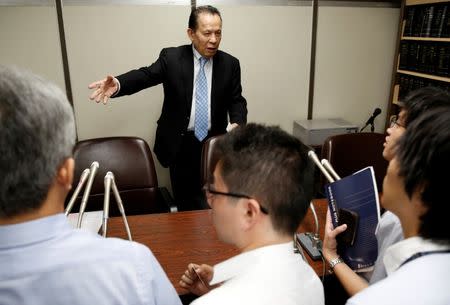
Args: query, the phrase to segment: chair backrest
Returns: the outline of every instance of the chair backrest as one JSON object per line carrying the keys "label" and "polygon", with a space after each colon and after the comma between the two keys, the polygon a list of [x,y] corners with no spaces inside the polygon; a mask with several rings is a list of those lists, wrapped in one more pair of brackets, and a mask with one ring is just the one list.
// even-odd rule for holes
{"label": "chair backrest", "polygon": [[217,136],[214,136],[205,141],[202,148],[201,163],[201,174],[200,174],[202,185],[206,184],[208,181],[208,177],[213,174],[213,171],[216,164],[218,160],[218,156],[217,155],[214,151],[214,146],[217,140],[220,136],[221,135]]}
{"label": "chair backrest", "polygon": [[[151,152],[149,146],[143,139],[135,137],[108,137],[103,138],[90,139],[81,141],[76,144],[74,150],[75,167],[74,184],[76,185],[82,172],[85,168],[89,168],[93,161],[99,161],[99,167],[94,181],[92,187],[86,210],[102,210],[104,197],[104,177],[108,171],[113,172],[116,184],[122,199],[125,209],[127,215],[145,214],[164,211],[157,203],[158,183],[154,164]],[[110,202],[110,216],[116,216],[120,215],[112,190],[111,189]],[[85,189],[85,187],[80,194],[75,207],[78,207]],[[67,201],[73,195],[69,194]]]}
{"label": "chair backrest", "polygon": [[332,136],[326,139],[322,148],[322,157],[328,160],[340,177],[348,176],[356,171],[368,166],[373,166],[378,187],[378,191],[382,191],[382,185],[388,163],[382,156],[383,148],[383,144],[385,140],[385,135],[378,133],[351,133]]}

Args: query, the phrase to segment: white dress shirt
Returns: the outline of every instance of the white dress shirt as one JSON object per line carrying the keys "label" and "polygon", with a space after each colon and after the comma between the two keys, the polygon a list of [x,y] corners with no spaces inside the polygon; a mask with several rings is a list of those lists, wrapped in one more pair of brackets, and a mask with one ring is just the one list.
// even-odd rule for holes
{"label": "white dress shirt", "polygon": [[210,285],[223,284],[194,301],[191,305],[215,304],[213,305],[227,304],[260,305],[265,304],[276,305],[292,304],[319,305],[324,304],[323,286],[313,269],[304,261],[300,255],[293,252],[293,243],[287,243],[267,246],[243,253],[214,266],[214,275]]}
{"label": "white dress shirt", "polygon": [[136,243],[114,238],[103,238],[98,235],[72,228],[63,214],[59,214],[32,221],[12,225],[0,226],[0,305],[23,304],[43,305],[54,304],[109,304],[165,304],[181,305],[179,297],[156,259],[146,246]]}
{"label": "white dress shirt", "polygon": [[372,284],[386,278],[387,274],[383,260],[386,250],[391,246],[399,241],[403,240],[403,233],[400,221],[396,215],[389,211],[386,211],[381,217],[375,233],[377,239],[378,245],[378,256],[374,266],[373,272],[370,278],[370,284]]}
{"label": "white dress shirt", "polygon": [[405,261],[417,253],[422,252],[449,250],[449,247],[437,244],[419,237],[412,237],[399,242],[388,248],[384,257],[384,262],[388,277],[376,283],[365,289],[348,300],[347,305],[354,305],[358,304],[371,305],[388,304],[397,305],[446,305],[450,304],[450,292],[449,288],[450,278],[450,253],[435,253],[422,256],[405,263]]}
{"label": "white dress shirt", "polygon": [[[195,118],[195,114],[196,98],[195,100],[196,92],[196,86],[195,86],[197,78],[200,68],[200,57],[201,57],[200,53],[196,50],[194,46],[192,45],[193,52],[194,72],[193,88],[192,103],[189,123],[188,126],[188,130],[194,130]],[[208,129],[212,128],[211,127],[211,98],[212,76],[213,62],[212,58],[209,58],[204,67],[204,70],[207,82],[208,90]]]}

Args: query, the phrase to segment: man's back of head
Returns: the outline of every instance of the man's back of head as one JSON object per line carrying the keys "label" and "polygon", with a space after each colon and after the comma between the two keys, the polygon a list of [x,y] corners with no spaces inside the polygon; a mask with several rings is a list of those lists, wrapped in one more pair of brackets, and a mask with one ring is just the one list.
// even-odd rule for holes
{"label": "man's back of head", "polygon": [[72,228],[63,213],[64,200],[71,185],[74,166],[71,156],[75,138],[74,118],[71,107],[62,91],[54,85],[31,73],[14,68],[0,66],[0,268],[0,304],[150,304],[159,303],[180,305],[180,300],[164,272],[147,247],[136,243],[117,239],[108,239]]}
{"label": "man's back of head", "polygon": [[[196,304],[274,304],[278,302],[285,304],[323,304],[323,288],[317,275],[299,254],[294,253],[292,239],[309,206],[312,197],[313,181],[313,165],[308,156],[309,149],[297,139],[283,131],[278,127],[268,127],[256,124],[250,124],[243,126],[239,126],[217,140],[213,152],[219,158],[213,173],[205,187],[205,193],[212,210],[212,218],[218,236],[221,240],[237,247],[242,253],[215,266],[209,273],[211,277],[206,278],[210,285],[222,284],[194,302]],[[265,285],[272,289],[261,290]]]}
{"label": "man's back of head", "polygon": [[58,169],[66,159],[70,158],[75,140],[75,127],[72,109],[63,92],[53,84],[34,74],[17,68],[0,66],[0,171],[3,175],[0,179],[0,220],[35,211],[42,205],[52,184]]}
{"label": "man's back of head", "polygon": [[219,163],[222,177],[229,190],[246,195],[257,200],[264,211],[270,217],[274,230],[283,235],[291,236],[296,231],[308,208],[312,198],[313,182],[313,165],[307,155],[309,149],[296,138],[288,134],[277,127],[268,127],[256,124],[248,124],[248,125],[237,128],[225,136],[219,139],[216,148],[220,158]]}

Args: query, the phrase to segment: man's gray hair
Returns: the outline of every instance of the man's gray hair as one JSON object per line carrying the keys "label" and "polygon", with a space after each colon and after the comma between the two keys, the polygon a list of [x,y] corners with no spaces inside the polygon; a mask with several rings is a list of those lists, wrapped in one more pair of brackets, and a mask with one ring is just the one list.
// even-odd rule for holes
{"label": "man's gray hair", "polygon": [[72,108],[63,92],[54,84],[30,72],[14,67],[0,66],[0,217],[12,217],[39,208],[45,199],[58,170],[64,160],[71,156],[75,140],[75,126]]}

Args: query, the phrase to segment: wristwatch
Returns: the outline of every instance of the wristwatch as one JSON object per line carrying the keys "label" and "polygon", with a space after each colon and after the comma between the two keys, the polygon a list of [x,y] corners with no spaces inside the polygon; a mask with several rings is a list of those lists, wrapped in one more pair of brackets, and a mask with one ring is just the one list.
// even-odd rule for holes
{"label": "wristwatch", "polygon": [[335,258],[330,261],[329,264],[330,271],[332,271],[337,264],[342,263],[344,262],[342,258],[338,256],[338,257]]}

